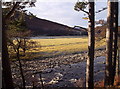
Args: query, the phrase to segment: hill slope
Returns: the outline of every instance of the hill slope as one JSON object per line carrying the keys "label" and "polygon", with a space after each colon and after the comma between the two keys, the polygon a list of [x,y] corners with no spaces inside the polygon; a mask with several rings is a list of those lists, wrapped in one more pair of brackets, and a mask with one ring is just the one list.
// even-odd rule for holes
{"label": "hill slope", "polygon": [[65,25],[50,21],[43,19],[42,19],[35,17],[29,18],[28,14],[25,19],[27,24],[27,27],[32,31],[34,36],[42,35],[51,36],[57,36],[72,35],[81,35],[86,34],[86,31],[81,30],[85,28],[83,28],[79,31],[76,30],[71,27]]}

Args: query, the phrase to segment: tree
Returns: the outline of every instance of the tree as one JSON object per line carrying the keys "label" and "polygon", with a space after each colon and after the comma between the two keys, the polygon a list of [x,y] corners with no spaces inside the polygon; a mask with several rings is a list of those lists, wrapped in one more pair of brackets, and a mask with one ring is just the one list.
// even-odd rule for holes
{"label": "tree", "polygon": [[[25,88],[26,84],[25,79],[24,72],[22,67],[21,58],[20,58],[23,53],[23,56],[25,56],[26,50],[28,50],[33,47],[33,44],[37,43],[28,39],[29,32],[27,31],[25,32],[16,32],[16,35],[15,35],[10,38],[13,38],[8,41],[9,51],[10,52],[13,50],[16,55],[15,58],[16,56],[16,62],[17,60],[19,64],[19,68],[22,81],[22,86],[20,86],[24,89],[27,89]],[[14,53],[10,54],[10,55],[14,55],[12,54]],[[13,39],[15,40],[12,40]]]}
{"label": "tree", "polygon": [[116,71],[116,67],[117,57],[118,43],[118,0],[114,0],[117,2],[114,2],[114,9],[113,22],[113,65],[112,63],[113,67],[112,65],[113,70],[112,79],[112,86],[114,83]]}
{"label": "tree", "polygon": [[15,8],[17,8],[19,3],[16,3],[6,16],[2,16],[2,48],[5,50],[2,50],[2,54],[3,52],[2,57],[2,65],[3,71],[2,69],[3,78],[2,76],[3,80],[2,78],[3,84],[3,88],[6,89],[14,89],[13,84],[11,71],[9,57],[8,55],[7,42],[6,29],[7,31],[6,23],[7,21],[11,16],[14,12]]}
{"label": "tree", "polygon": [[113,20],[113,17],[112,19],[113,15],[113,8],[111,7],[114,7],[114,3],[112,2],[110,1],[112,0],[108,0],[108,9],[107,22],[106,37],[106,62],[105,77],[105,86],[111,86],[112,84],[112,71],[113,73],[112,64],[112,51],[113,49],[112,50],[113,40],[113,22],[112,24]]}
{"label": "tree", "polygon": [[[88,56],[86,70],[86,87],[88,87],[88,89],[93,89],[94,87],[94,77],[93,79],[94,75],[93,72],[94,74],[94,50],[95,40],[94,25],[94,1],[92,2],[88,1],[90,2],[77,2],[75,6],[75,10],[80,11],[81,11],[85,12],[88,16],[89,21],[87,22],[89,22],[88,29],[88,37],[89,41],[88,46]],[[87,6],[88,4],[89,6],[89,12],[85,11],[85,9]]]}
{"label": "tree", "polygon": [[2,48],[5,50],[2,50],[2,54],[3,52],[2,57],[2,66],[3,70],[2,71],[3,77],[2,78],[3,84],[3,88],[6,89],[14,89],[13,84],[11,70],[9,58],[7,46],[7,33],[6,35],[7,27],[7,22],[9,22],[9,20],[12,16],[16,10],[23,10],[24,7],[25,9],[25,5],[29,3],[30,6],[33,6],[34,4],[34,2],[30,1],[32,2],[22,2],[24,3],[20,2],[17,2],[14,0],[14,2],[2,2],[2,4],[4,7],[5,5],[7,9],[8,7],[8,10],[6,14],[1,14],[3,15],[2,18]]}
{"label": "tree", "polygon": [[[25,84],[26,86],[25,82],[24,73],[23,74],[22,64],[20,60],[20,48],[22,48],[24,52],[24,55],[27,47],[25,46],[27,46],[26,37],[30,35],[30,31],[27,31],[27,28],[25,24],[24,17],[23,13],[19,12],[20,14],[21,15],[16,18],[14,16],[14,20],[13,17],[9,23],[8,27],[9,31],[8,29],[7,34],[8,38],[7,36],[8,40],[7,43],[9,44],[6,44],[10,47],[11,46],[14,50],[15,54],[16,52],[16,57],[19,63],[19,67],[22,80],[22,81],[23,87],[22,85],[23,89],[25,89]],[[14,42],[15,41],[17,42]]]}
{"label": "tree", "polygon": [[23,88],[23,89],[27,89],[25,87],[26,85],[24,76],[22,66],[22,64],[20,60],[20,50],[21,38],[20,41],[17,37],[16,39],[17,39],[18,46],[17,44],[16,51],[16,55],[18,62],[19,60],[19,66],[20,70],[21,74],[20,72],[22,78]]}
{"label": "tree", "polygon": [[88,89],[93,89],[94,87],[94,73],[93,75],[94,71],[94,50],[95,40],[94,25],[94,2],[89,2],[89,21],[88,36],[89,40],[88,49],[88,57],[87,61],[86,74],[86,87],[90,88]]}
{"label": "tree", "polygon": [[104,26],[108,23],[103,19],[99,19],[101,20],[95,21],[95,24],[98,25]]}

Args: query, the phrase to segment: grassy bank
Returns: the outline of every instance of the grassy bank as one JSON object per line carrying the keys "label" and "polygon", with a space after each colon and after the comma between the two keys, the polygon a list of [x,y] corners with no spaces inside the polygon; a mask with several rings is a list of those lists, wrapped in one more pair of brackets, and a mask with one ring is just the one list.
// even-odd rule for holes
{"label": "grassy bank", "polygon": [[[74,38],[70,37],[72,38],[62,38],[46,39],[32,39],[32,40],[37,42],[37,47],[34,48],[28,51],[29,52],[42,54],[39,56],[53,56],[63,54],[68,54],[75,53],[83,51],[87,51],[88,43],[88,38],[86,37]],[[100,40],[102,41],[96,42],[96,48],[98,48],[104,45],[105,45],[105,44],[104,40]],[[36,56],[38,56],[37,54]]]}
{"label": "grassy bank", "polygon": [[[64,38],[60,37],[57,37],[53,38],[46,38],[42,39],[44,38],[31,39],[31,40],[36,42],[35,47],[34,47],[29,50],[27,50],[26,54],[27,54],[26,56],[22,56],[21,59],[30,59],[39,58],[48,57],[52,57],[60,55],[72,54],[79,53],[85,51],[89,50],[88,49],[88,37],[62,37]],[[95,48],[100,48],[100,47],[105,45],[105,39],[104,39],[100,41],[97,41],[95,46],[97,47]],[[13,53],[12,54],[13,56]]]}

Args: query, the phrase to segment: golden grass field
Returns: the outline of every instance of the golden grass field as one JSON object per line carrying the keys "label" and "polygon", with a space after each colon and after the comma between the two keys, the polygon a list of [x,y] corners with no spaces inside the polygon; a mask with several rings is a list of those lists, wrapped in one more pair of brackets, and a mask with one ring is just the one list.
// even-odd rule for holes
{"label": "golden grass field", "polygon": [[[72,38],[62,38],[48,39],[33,39],[31,40],[37,42],[37,47],[33,48],[34,49],[29,50],[29,52],[40,53],[40,52],[48,55],[53,55],[66,54],[78,52],[85,51],[87,51],[88,45],[88,38],[86,37],[74,38],[70,37]],[[99,48],[101,46],[105,45],[105,44],[104,40],[100,40],[102,41],[96,42],[96,48]]]}
{"label": "golden grass field", "polygon": [[[36,44],[36,46],[26,51],[26,53],[27,55],[23,57],[20,58],[23,59],[31,59],[43,57],[51,57],[59,55],[63,55],[64,53],[64,55],[69,54],[78,53],[83,51],[87,51],[88,47],[88,37],[60,37],[56,38],[51,38],[47,39],[49,38],[39,39],[32,39],[30,40],[36,42],[35,46]],[[96,42],[95,46],[96,48],[100,48],[100,47],[105,45],[105,39],[104,39],[100,41],[99,41]],[[10,51],[13,56],[14,52]]]}

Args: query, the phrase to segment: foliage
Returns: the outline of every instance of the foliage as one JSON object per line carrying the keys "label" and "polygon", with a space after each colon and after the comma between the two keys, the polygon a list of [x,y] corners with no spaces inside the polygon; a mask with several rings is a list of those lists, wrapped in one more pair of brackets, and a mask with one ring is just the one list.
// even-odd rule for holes
{"label": "foliage", "polygon": [[[3,35],[2,39],[3,37],[2,43],[3,45],[2,46],[4,50],[3,53],[5,53],[1,56],[3,57],[2,59],[3,67],[2,65],[3,71],[3,76],[4,74],[3,78],[4,76],[3,81],[4,81],[3,85],[3,88],[12,89],[14,89],[13,85],[12,76],[10,65],[8,54],[7,42],[8,43],[9,43],[9,39],[8,38],[10,37],[7,37],[6,32],[8,29],[8,28],[14,28],[15,31],[15,29],[19,30],[16,28],[20,28],[20,30],[22,26],[22,30],[24,26],[23,22],[25,21],[20,21],[20,23],[16,25],[16,26],[12,24],[12,26],[10,27],[8,25],[11,20],[13,20],[12,18],[14,15],[16,10],[17,11],[23,11],[23,12],[26,10],[23,10],[28,3],[30,7],[31,6],[34,6],[34,2],[30,1],[32,2],[18,2],[18,0],[14,0],[13,2],[2,2],[2,6],[4,6],[1,8],[5,8],[7,9],[3,9],[2,24],[3,22],[2,29]],[[19,61],[19,65],[21,73],[22,78],[24,82],[23,81],[24,85],[23,83],[24,89],[25,89],[25,80],[23,79],[24,77],[22,70],[21,61],[20,63],[19,56],[19,51],[20,45],[19,45],[15,48],[17,49],[16,54],[16,56]],[[14,40],[12,39],[14,38],[10,39],[10,40]],[[20,41],[19,43],[21,43]],[[26,30],[26,27],[25,28]],[[12,45],[13,47],[13,44]],[[24,51],[25,53],[25,50]]]}
{"label": "foliage", "polygon": [[76,11],[80,11],[86,9],[86,8],[88,4],[88,2],[79,2],[79,1],[75,4],[74,8]]}
{"label": "foliage", "polygon": [[18,0],[14,0],[14,2],[2,2],[2,6],[6,7],[4,8],[9,8],[10,9],[17,3],[19,4],[19,7],[15,9],[18,10],[23,10],[26,6],[33,7],[35,6],[35,2],[37,2],[35,0],[31,0],[31,2],[26,2],[23,0],[23,2],[17,2]]}
{"label": "foliage", "polygon": [[103,26],[107,25],[107,21],[103,20],[105,19],[99,19],[101,20],[95,21],[96,26],[97,25],[101,25]]}

